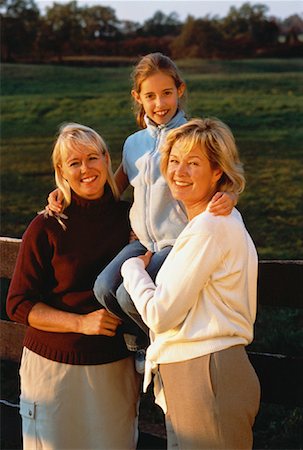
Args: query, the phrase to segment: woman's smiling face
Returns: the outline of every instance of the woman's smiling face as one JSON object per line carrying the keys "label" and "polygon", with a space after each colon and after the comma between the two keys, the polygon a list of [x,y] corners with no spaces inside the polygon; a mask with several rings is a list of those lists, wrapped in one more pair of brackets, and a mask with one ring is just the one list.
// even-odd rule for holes
{"label": "woman's smiling face", "polygon": [[102,197],[104,191],[104,187],[107,180],[108,156],[99,152],[93,148],[82,148],[80,149],[70,149],[67,153],[66,158],[64,159],[60,168],[62,175],[68,182],[70,187],[75,193],[84,198],[93,200]]}
{"label": "woman's smiling face", "polygon": [[184,150],[184,142],[181,140],[174,143],[169,156],[166,176],[169,187],[174,198],[181,201],[184,205],[190,218],[204,210],[216,191],[218,181],[222,174],[222,170],[218,168],[213,169],[203,149],[199,146],[195,146],[189,151]]}

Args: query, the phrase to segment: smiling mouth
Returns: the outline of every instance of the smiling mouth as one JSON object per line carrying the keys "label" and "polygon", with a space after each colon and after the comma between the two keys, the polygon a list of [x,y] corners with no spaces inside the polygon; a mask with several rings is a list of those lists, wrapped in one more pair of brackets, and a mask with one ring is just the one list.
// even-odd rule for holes
{"label": "smiling mouth", "polygon": [[185,187],[190,186],[193,184],[189,182],[177,181],[175,179],[174,183],[178,186],[181,187]]}
{"label": "smiling mouth", "polygon": [[97,176],[91,176],[93,177],[89,177],[81,179],[81,182],[84,183],[90,183],[96,180],[97,178]]}
{"label": "smiling mouth", "polygon": [[169,111],[170,110],[166,110],[162,111],[157,111],[153,114],[155,114],[159,116],[165,116]]}

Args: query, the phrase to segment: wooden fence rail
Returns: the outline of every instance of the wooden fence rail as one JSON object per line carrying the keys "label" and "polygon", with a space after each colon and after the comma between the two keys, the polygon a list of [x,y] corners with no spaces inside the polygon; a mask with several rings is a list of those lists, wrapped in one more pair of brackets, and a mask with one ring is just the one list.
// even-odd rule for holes
{"label": "wooden fence rail", "polygon": [[[265,402],[296,406],[303,406],[302,390],[303,370],[303,360],[301,356],[291,356],[271,353],[269,348],[267,353],[259,353],[248,351],[249,357],[259,377],[262,391],[262,401]],[[294,261],[259,261],[258,302],[261,305],[276,307],[303,308],[303,259]],[[0,359],[6,360],[19,361],[21,353],[23,337],[26,327],[9,321],[1,321]],[[17,239],[0,237],[0,277],[7,280],[11,279],[21,239]],[[1,299],[2,306],[5,299]]]}

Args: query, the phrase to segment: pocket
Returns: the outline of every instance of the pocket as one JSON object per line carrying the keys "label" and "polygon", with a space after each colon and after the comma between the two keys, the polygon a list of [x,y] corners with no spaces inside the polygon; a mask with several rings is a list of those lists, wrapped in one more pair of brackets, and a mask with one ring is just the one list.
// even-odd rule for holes
{"label": "pocket", "polygon": [[31,402],[28,402],[21,399],[20,402],[20,414],[23,418],[35,420],[36,416],[36,407],[35,403]]}
{"label": "pocket", "polygon": [[20,399],[20,414],[22,418],[22,424],[23,446],[23,450],[37,450],[36,420],[36,404],[31,402],[23,401],[25,400]]}

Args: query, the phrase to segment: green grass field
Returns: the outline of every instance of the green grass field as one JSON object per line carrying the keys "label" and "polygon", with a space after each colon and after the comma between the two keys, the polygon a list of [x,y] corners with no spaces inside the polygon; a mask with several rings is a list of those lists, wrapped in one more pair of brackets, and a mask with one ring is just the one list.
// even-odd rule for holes
{"label": "green grass field", "polygon": [[[247,175],[247,187],[240,200],[239,206],[262,259],[298,259],[303,257],[302,229],[303,217],[303,138],[302,119],[303,89],[302,60],[277,60],[212,61],[192,60],[178,62],[188,86],[188,115],[192,117],[201,116],[217,116],[230,125],[236,137]],[[48,193],[54,187],[50,158],[55,135],[60,123],[67,121],[76,121],[93,127],[104,136],[110,147],[114,169],[119,164],[124,138],[136,129],[130,97],[130,67],[102,68],[91,67],[87,68],[49,65],[24,65],[2,64],[1,189],[2,235],[20,237],[36,211],[44,206]]]}

